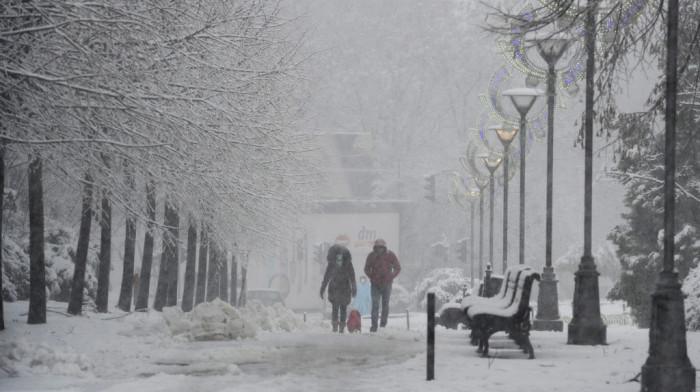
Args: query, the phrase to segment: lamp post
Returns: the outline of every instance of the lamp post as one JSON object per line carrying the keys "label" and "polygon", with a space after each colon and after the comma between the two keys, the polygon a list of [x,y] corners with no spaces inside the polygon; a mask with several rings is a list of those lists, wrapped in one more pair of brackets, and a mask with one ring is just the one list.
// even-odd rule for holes
{"label": "lamp post", "polygon": [[493,266],[493,231],[494,209],[494,174],[503,159],[500,157],[487,156],[483,157],[485,165],[490,173],[489,183],[490,197],[490,216],[489,239],[489,265]]}
{"label": "lamp post", "polygon": [[488,184],[488,180],[479,177],[475,177],[475,182],[479,190],[479,218],[480,232],[479,239],[480,237],[479,248],[479,278],[483,283],[484,274],[483,265],[483,210],[484,190]]}
{"label": "lamp post", "polygon": [[592,166],[593,144],[593,107],[595,60],[595,31],[596,27],[595,16],[598,0],[589,0],[587,5],[585,47],[587,53],[586,74],[584,141],[585,157],[584,204],[584,251],[578,270],[575,274],[575,285],[572,312],[573,316],[567,330],[568,336],[567,340],[568,344],[587,345],[606,344],[606,327],[600,315],[599,285],[598,280],[599,273],[596,268],[591,251],[592,225]]}
{"label": "lamp post", "polygon": [[503,258],[503,273],[505,274],[507,267],[507,245],[508,211],[508,182],[509,170],[508,166],[509,160],[509,147],[511,143],[518,131],[517,129],[510,128],[506,126],[497,126],[492,128],[496,133],[504,148],[503,161],[504,182],[503,193],[503,246],[502,254]]}
{"label": "lamp post", "polygon": [[548,113],[547,150],[547,177],[546,200],[546,260],[540,284],[540,289],[538,299],[538,310],[533,325],[533,330],[544,330],[563,331],[563,322],[559,314],[558,305],[557,279],[552,266],[552,234],[553,170],[553,137],[554,125],[556,64],[568,47],[570,40],[565,34],[558,33],[548,35],[541,39],[533,39],[539,53],[548,65],[547,84],[547,109]]}
{"label": "lamp post", "polygon": [[674,271],[675,201],[675,137],[677,85],[678,19],[678,0],[668,0],[667,37],[665,128],[665,171],[664,194],[664,250],[663,267],[655,291],[652,295],[648,358],[642,368],[641,384],[643,392],[671,391],[686,392],[695,391],[696,376],[695,371],[687,355],[684,302],[684,296],[678,278],[678,273]]}
{"label": "lamp post", "polygon": [[468,194],[469,196],[468,200],[470,204],[470,228],[471,232],[470,237],[470,265],[471,287],[474,288],[474,223],[475,207],[476,199],[479,198],[480,191],[471,190]]}
{"label": "lamp post", "polygon": [[541,92],[532,88],[516,88],[505,90],[501,95],[510,97],[512,103],[520,115],[519,131],[520,135],[519,139],[520,143],[520,226],[519,249],[519,263],[524,265],[524,249],[525,227],[524,219],[525,203],[525,169],[526,129],[526,118],[527,114],[534,104]]}

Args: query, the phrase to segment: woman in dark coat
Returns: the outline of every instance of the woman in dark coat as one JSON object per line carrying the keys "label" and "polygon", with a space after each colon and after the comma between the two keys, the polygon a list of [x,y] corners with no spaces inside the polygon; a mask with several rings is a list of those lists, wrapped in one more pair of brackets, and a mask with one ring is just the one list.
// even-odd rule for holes
{"label": "woman in dark coat", "polygon": [[352,263],[352,258],[348,249],[340,245],[332,245],[329,250],[327,257],[328,263],[325,272],[320,292],[322,300],[327,286],[328,288],[328,299],[332,305],[332,320],[333,332],[338,332],[343,333],[346,323],[347,307],[356,294],[356,283],[354,269]]}

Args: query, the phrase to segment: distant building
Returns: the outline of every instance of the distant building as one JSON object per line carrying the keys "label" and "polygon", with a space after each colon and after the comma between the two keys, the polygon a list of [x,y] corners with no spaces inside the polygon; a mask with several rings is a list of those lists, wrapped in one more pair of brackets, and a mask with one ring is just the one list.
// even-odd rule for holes
{"label": "distant building", "polygon": [[408,202],[400,200],[379,200],[372,197],[372,184],[378,177],[374,170],[371,155],[371,135],[364,133],[336,133],[322,135],[322,167],[326,176],[326,184],[319,193],[317,212],[306,216],[294,233],[289,247],[280,249],[278,259],[252,264],[249,271],[250,287],[276,288],[283,292],[287,306],[294,309],[322,309],[323,303],[319,297],[319,291],[326,265],[327,248],[336,243],[346,246],[352,254],[357,279],[364,275],[363,268],[367,254],[371,251],[376,237],[385,239],[390,249],[399,255],[400,243],[399,231],[401,210]]}

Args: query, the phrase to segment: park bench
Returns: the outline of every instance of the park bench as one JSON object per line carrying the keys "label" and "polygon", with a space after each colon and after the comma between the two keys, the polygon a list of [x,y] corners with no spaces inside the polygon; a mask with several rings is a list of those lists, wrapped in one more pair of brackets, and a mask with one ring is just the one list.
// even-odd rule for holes
{"label": "park bench", "polygon": [[512,301],[517,281],[522,271],[531,269],[530,267],[522,264],[513,266],[509,267],[504,274],[503,281],[500,285],[499,291],[491,297],[475,296],[464,298],[460,304],[465,326],[472,330],[470,337],[472,345],[478,345],[478,340],[473,332],[471,321],[467,315],[469,308],[478,304],[491,304],[492,307],[507,307]]}
{"label": "park bench", "polygon": [[508,283],[505,288],[505,293],[502,297],[474,304],[466,308],[466,314],[472,329],[472,338],[478,341],[478,352],[484,356],[488,355],[490,337],[497,332],[505,332],[530,358],[534,358],[534,351],[530,342],[529,337],[531,308],[529,304],[533,282],[540,279],[540,275],[529,267],[521,266],[520,268],[511,270],[507,277]]}

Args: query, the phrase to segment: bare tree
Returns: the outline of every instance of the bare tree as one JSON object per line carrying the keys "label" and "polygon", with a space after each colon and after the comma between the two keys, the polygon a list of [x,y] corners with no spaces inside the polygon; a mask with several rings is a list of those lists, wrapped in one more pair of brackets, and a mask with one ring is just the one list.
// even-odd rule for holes
{"label": "bare tree", "polygon": [[219,250],[218,245],[214,242],[210,242],[210,247],[209,264],[207,274],[206,297],[206,301],[210,302],[216,299],[219,295],[219,281],[220,277],[219,254]]}
{"label": "bare tree", "polygon": [[226,251],[222,249],[218,254],[219,258],[218,264],[220,265],[219,288],[219,297],[222,301],[226,301],[227,298],[229,298],[228,288],[229,284],[228,269],[228,264],[227,255]]}
{"label": "bare tree", "polygon": [[230,296],[229,303],[233,306],[237,306],[237,268],[238,270],[237,263],[235,253],[232,253],[230,289]]}
{"label": "bare tree", "polygon": [[195,302],[195,306],[205,301],[206,296],[207,276],[208,247],[207,228],[202,224],[199,249],[199,258],[197,274],[197,278]]}
{"label": "bare tree", "polygon": [[[0,142],[0,249],[2,249],[2,228],[3,222],[2,215],[4,199],[5,183],[5,155],[4,143]],[[2,252],[0,252],[0,331],[5,330],[4,321],[4,311],[2,295],[3,291],[2,282],[3,273],[2,264]]]}
{"label": "bare tree", "polygon": [[154,242],[153,234],[156,217],[156,202],[154,184],[149,180],[146,185],[147,213],[147,226],[145,232],[142,260],[140,273],[139,286],[136,301],[135,310],[148,309],[148,300],[149,296]]}
{"label": "bare tree", "polygon": [[[131,308],[134,277],[135,242],[136,240],[136,224],[135,219],[131,216],[127,214],[125,225],[125,242],[122,279],[119,299],[118,304],[119,309],[128,312]],[[127,176],[128,185],[131,189],[135,188],[133,176]]]}
{"label": "bare tree", "polygon": [[100,244],[97,293],[96,294],[95,303],[97,312],[104,313],[108,312],[109,279],[111,266],[111,258],[112,216],[111,205],[107,195],[103,192],[101,201],[100,238]]}
{"label": "bare tree", "polygon": [[187,240],[187,257],[185,271],[183,297],[182,296],[181,306],[183,311],[187,312],[192,311],[195,291],[196,269],[197,228],[196,224],[191,218],[188,225]]}
{"label": "bare tree", "polygon": [[42,161],[40,156],[34,157],[29,165],[28,183],[29,191],[29,212],[30,234],[29,254],[30,258],[30,296],[29,301],[28,324],[41,324],[46,323],[46,294],[45,271],[44,232],[44,211],[42,177]]}
{"label": "bare tree", "polygon": [[82,314],[83,296],[88,254],[89,241],[92,219],[92,211],[93,195],[92,180],[89,174],[86,174],[83,186],[82,197],[81,219],[79,231],[78,242],[75,259],[75,264],[71,289],[71,295],[67,312],[74,315]]}

